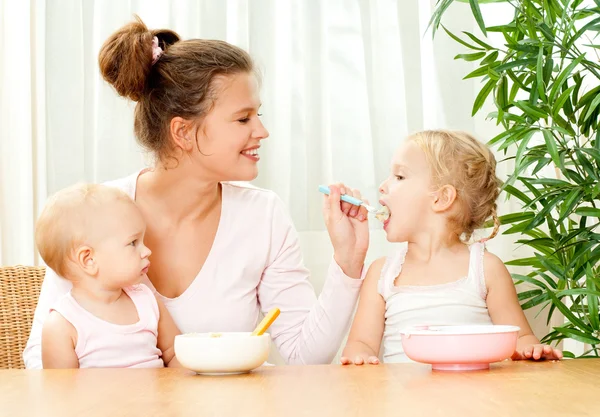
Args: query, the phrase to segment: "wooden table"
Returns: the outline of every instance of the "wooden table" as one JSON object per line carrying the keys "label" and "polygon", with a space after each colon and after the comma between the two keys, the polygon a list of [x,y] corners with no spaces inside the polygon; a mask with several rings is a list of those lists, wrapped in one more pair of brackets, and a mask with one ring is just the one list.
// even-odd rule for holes
{"label": "wooden table", "polygon": [[600,411],[600,360],[567,360],[560,362],[506,362],[493,366],[491,370],[462,373],[432,372],[429,366],[415,364],[345,367],[340,366],[266,367],[247,375],[220,377],[199,376],[182,369],[136,370],[101,369],[33,371],[17,370],[0,370],[0,416],[78,416],[144,416],[261,416],[408,416],[431,415],[454,416],[597,416]]}

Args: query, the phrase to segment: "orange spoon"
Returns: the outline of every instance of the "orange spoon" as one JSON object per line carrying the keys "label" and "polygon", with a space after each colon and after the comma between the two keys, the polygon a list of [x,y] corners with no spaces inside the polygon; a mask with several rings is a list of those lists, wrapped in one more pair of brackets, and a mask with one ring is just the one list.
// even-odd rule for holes
{"label": "orange spoon", "polygon": [[263,319],[254,330],[251,335],[254,336],[259,336],[265,333],[265,332],[271,325],[278,316],[279,316],[280,312],[279,308],[273,308]]}

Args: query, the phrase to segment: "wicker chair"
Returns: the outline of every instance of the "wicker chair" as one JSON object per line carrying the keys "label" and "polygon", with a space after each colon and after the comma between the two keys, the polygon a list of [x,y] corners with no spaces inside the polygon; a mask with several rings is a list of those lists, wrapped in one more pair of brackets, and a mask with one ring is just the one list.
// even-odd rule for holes
{"label": "wicker chair", "polygon": [[24,368],[22,353],[27,343],[38,298],[45,272],[45,267],[14,266],[16,267],[0,267],[0,369],[7,368]]}

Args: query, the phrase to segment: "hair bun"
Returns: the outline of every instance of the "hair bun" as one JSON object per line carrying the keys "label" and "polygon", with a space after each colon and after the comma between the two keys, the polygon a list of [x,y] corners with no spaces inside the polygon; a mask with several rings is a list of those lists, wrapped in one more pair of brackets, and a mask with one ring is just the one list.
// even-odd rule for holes
{"label": "hair bun", "polygon": [[135,15],[135,20],[119,29],[106,40],[100,51],[98,60],[101,73],[104,79],[114,87],[118,94],[137,102],[141,99],[145,91],[147,79],[152,67],[152,40],[154,36],[158,37],[160,46],[164,49],[179,40],[179,36],[175,32],[168,30],[160,30],[150,31],[139,17]]}

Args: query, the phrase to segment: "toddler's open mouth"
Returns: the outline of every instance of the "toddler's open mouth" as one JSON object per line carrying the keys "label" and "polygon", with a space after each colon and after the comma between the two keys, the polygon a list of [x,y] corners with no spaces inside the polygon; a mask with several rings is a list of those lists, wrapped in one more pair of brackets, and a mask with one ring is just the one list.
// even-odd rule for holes
{"label": "toddler's open mouth", "polygon": [[389,209],[388,207],[384,205],[375,215],[376,218],[382,222],[386,223],[389,219],[391,214]]}

